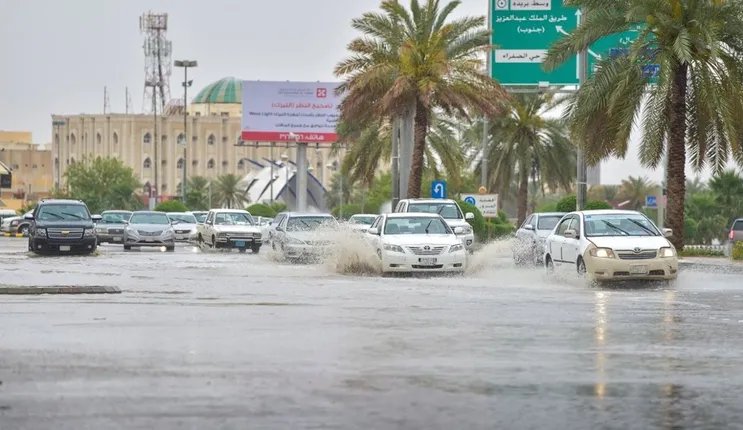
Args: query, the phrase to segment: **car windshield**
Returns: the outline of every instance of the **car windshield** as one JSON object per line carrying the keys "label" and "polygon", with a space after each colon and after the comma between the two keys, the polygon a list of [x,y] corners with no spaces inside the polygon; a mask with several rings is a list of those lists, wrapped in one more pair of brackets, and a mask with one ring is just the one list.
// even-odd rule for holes
{"label": "car windshield", "polygon": [[337,227],[337,222],[332,216],[301,216],[299,217],[292,217],[287,221],[287,225],[286,227],[287,231],[310,231],[315,230],[323,226],[334,228]]}
{"label": "car windshield", "polygon": [[102,214],[102,218],[98,223],[105,224],[121,224],[128,220],[132,213],[130,212],[110,212]]}
{"label": "car windshield", "polygon": [[49,204],[47,205],[43,205],[38,209],[37,220],[42,221],[58,221],[81,220],[90,220],[90,215],[85,205],[79,204]]}
{"label": "car windshield", "polygon": [[458,206],[452,203],[410,203],[406,212],[429,213],[440,214],[444,219],[459,219],[463,218]]}
{"label": "car windshield", "polygon": [[204,223],[206,218],[208,214],[208,212],[202,212],[198,213],[193,213],[194,216],[198,223]]}
{"label": "car windshield", "polygon": [[557,215],[553,216],[539,216],[536,228],[539,230],[553,230],[562,217]]}
{"label": "car windshield", "polygon": [[453,234],[449,226],[439,218],[429,217],[413,217],[397,218],[387,218],[384,230],[384,235],[417,234]]}
{"label": "car windshield", "polygon": [[660,233],[653,223],[642,214],[602,214],[600,215],[585,215],[585,236],[590,237],[613,236],[660,236]]}
{"label": "car windshield", "polygon": [[743,220],[736,220],[733,225],[732,230],[736,231],[740,231],[743,230]]}
{"label": "car windshield", "polygon": [[254,225],[254,222],[250,214],[246,212],[220,212],[216,214],[214,224],[217,225]]}
{"label": "car windshield", "polygon": [[197,224],[196,218],[192,214],[180,213],[168,213],[168,217],[173,224]]}
{"label": "car windshield", "polygon": [[350,223],[367,225],[371,225],[377,217],[373,216],[352,216],[349,220]]}
{"label": "car windshield", "polygon": [[130,224],[148,224],[165,225],[170,224],[170,220],[166,214],[152,213],[133,213],[129,221]]}

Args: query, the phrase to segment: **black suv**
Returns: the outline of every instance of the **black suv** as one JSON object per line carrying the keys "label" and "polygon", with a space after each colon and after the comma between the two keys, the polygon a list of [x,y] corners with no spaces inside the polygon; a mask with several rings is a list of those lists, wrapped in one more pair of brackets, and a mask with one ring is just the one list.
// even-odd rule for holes
{"label": "black suv", "polygon": [[101,219],[99,215],[92,216],[84,202],[80,200],[58,199],[42,199],[32,214],[28,214],[25,218],[34,221],[30,224],[28,249],[36,253],[49,253],[53,252],[66,253],[91,253],[97,249],[97,240],[94,228],[94,222]]}

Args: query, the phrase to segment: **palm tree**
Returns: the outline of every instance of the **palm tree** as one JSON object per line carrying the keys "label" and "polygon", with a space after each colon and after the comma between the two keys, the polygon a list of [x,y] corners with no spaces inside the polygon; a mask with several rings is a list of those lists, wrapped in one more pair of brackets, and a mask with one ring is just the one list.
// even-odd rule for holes
{"label": "palm tree", "polygon": [[616,185],[596,185],[591,187],[588,191],[588,197],[590,200],[610,202],[614,202],[619,197],[620,187]]}
{"label": "palm tree", "polygon": [[743,179],[736,170],[730,169],[717,174],[712,177],[709,182],[709,188],[715,198],[717,205],[717,211],[723,215],[729,225],[737,218],[743,214]]}
{"label": "palm tree", "polygon": [[242,180],[242,177],[234,174],[227,174],[217,177],[216,179],[212,184],[212,192],[213,198],[216,204],[221,207],[232,208],[243,208],[245,203],[249,203],[249,200],[242,189],[240,189],[239,184]]}
{"label": "palm tree", "polygon": [[207,178],[200,176],[194,176],[188,179],[187,184],[186,202],[184,202],[187,207],[192,210],[209,210],[211,207],[211,203],[209,200],[209,181]]}
{"label": "palm tree", "polygon": [[[515,94],[507,104],[505,114],[490,121],[489,138],[496,141],[490,144],[488,154],[488,175],[491,187],[505,194],[514,177],[518,182],[517,203],[518,221],[519,226],[524,220],[528,209],[529,180],[540,184],[543,193],[545,185],[552,193],[560,189],[568,191],[575,177],[575,148],[567,134],[567,130],[562,120],[550,118],[547,116],[560,101],[552,94]],[[475,129],[483,129],[482,122],[474,121],[475,130],[469,132],[464,135],[471,139],[465,143],[464,151],[469,153],[473,159],[480,159],[482,155],[482,141]],[[480,171],[482,164],[478,163],[476,172]]]}
{"label": "palm tree", "polygon": [[364,34],[347,45],[351,55],[336,66],[334,74],[345,79],[336,91],[345,96],[340,106],[341,122],[357,122],[364,123],[414,112],[414,140],[408,194],[411,198],[420,196],[427,140],[433,112],[438,108],[447,114],[457,114],[467,118],[469,109],[492,116],[499,112],[501,103],[508,96],[503,88],[484,73],[482,53],[491,49],[489,33],[484,16],[452,19],[451,14],[462,3],[457,0],[448,2],[441,8],[439,0],[411,0],[409,10],[396,0],[384,0],[381,4],[381,13],[369,12],[352,21],[352,27]]}
{"label": "palm tree", "polygon": [[630,176],[626,179],[621,181],[620,191],[618,195],[621,200],[630,200],[629,207],[635,210],[639,210],[646,205],[646,196],[651,195],[657,196],[658,192],[658,188],[657,184],[651,181],[646,177],[636,177]]}
{"label": "palm tree", "polygon": [[685,187],[685,198],[688,199],[691,195],[698,194],[702,193],[707,191],[707,184],[704,183],[698,175],[692,180],[687,179]]}
{"label": "palm tree", "polygon": [[[743,1],[705,0],[570,0],[568,4],[583,8],[583,19],[580,27],[551,46],[544,64],[546,70],[553,70],[578,53],[588,49],[601,38],[639,28],[638,37],[628,48],[627,53],[604,58],[597,63],[597,71],[581,87],[565,112],[578,143],[585,150],[587,162],[591,164],[609,156],[625,157],[633,125],[638,117],[643,121],[643,136],[640,146],[640,159],[643,165],[654,168],[660,164],[665,152],[668,156],[668,226],[675,231],[672,241],[679,251],[683,248],[685,173],[688,147],[690,163],[698,170],[710,163],[715,171],[723,169],[731,152],[738,162],[743,161],[740,143],[743,139],[743,127],[739,116],[743,107]],[[648,71],[656,65],[660,66],[657,81]]]}

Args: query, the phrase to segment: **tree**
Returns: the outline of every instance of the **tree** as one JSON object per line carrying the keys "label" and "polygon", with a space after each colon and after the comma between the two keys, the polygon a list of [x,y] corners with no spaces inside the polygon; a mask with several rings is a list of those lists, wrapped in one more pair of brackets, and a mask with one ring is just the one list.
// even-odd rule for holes
{"label": "tree", "polygon": [[328,208],[334,208],[340,204],[341,191],[342,192],[344,204],[350,203],[353,184],[350,183],[350,178],[342,173],[342,170],[341,172],[334,174],[331,178],[328,190],[325,195],[325,203]]}
{"label": "tree", "polygon": [[713,195],[718,208],[718,213],[725,218],[727,225],[731,225],[734,220],[743,214],[743,180],[736,170],[726,170],[715,175],[709,180],[709,188]]}
{"label": "tree", "polygon": [[452,12],[460,5],[461,1],[452,1],[440,8],[440,0],[426,0],[423,4],[418,0],[411,0],[409,10],[396,0],[384,0],[380,6],[382,13],[366,13],[352,21],[352,27],[364,34],[347,45],[351,55],[335,67],[334,74],[345,79],[336,91],[344,96],[340,109],[342,122],[367,124],[374,120],[388,119],[408,113],[414,113],[414,140],[408,192],[409,197],[420,197],[426,145],[432,114],[437,108],[448,114],[456,113],[468,119],[468,108],[492,116],[499,112],[501,103],[507,96],[503,88],[483,72],[482,52],[491,50],[490,37],[484,16],[451,19]]}
{"label": "tree", "polygon": [[242,177],[234,174],[226,174],[218,177],[211,185],[213,198],[213,203],[221,207],[232,208],[243,208],[245,203],[249,203],[249,199],[245,194],[245,190],[240,188],[240,182],[242,181]]}
{"label": "tree", "polygon": [[594,185],[589,188],[588,193],[588,197],[590,200],[610,202],[617,200],[620,191],[620,187],[616,185]]}
{"label": "tree", "polygon": [[157,205],[155,208],[156,211],[167,212],[186,212],[190,209],[183,204],[183,203],[178,200],[167,200]]}
{"label": "tree", "polygon": [[135,194],[135,190],[141,189],[141,184],[130,167],[125,166],[120,159],[109,157],[105,158],[97,157],[93,158],[83,158],[80,163],[71,164],[65,173],[67,190],[65,194],[69,197],[81,199],[85,202],[92,213],[97,213],[109,209],[135,210],[144,207],[141,199]]}
{"label": "tree", "polygon": [[188,183],[186,191],[186,198],[185,205],[194,210],[198,210],[202,211],[211,209],[212,206],[209,200],[209,181],[207,178],[200,176],[194,176],[188,179]]}
{"label": "tree", "polygon": [[[487,152],[489,185],[499,190],[499,194],[505,192],[514,179],[517,181],[517,224],[521,226],[527,214],[529,189],[529,181],[543,184],[553,192],[560,188],[567,191],[575,179],[575,147],[568,137],[567,129],[562,120],[549,118],[549,113],[561,102],[552,94],[515,94],[506,105],[504,115],[491,119],[488,139],[492,141]],[[469,143],[469,147],[477,149],[472,152],[475,159],[482,157],[482,138]],[[482,123],[475,122],[475,127],[483,128]],[[477,173],[482,168],[478,162]],[[471,136],[478,135],[472,131]]]}
{"label": "tree", "polygon": [[636,177],[630,176],[626,179],[621,181],[620,191],[618,196],[620,200],[624,201],[629,200],[629,208],[636,210],[642,209],[646,203],[646,196],[651,195],[658,195],[658,189],[657,185],[646,177]]}
{"label": "tree", "polygon": [[[610,156],[625,157],[633,125],[638,117],[642,120],[643,136],[640,146],[640,159],[643,165],[654,168],[660,164],[664,153],[668,155],[668,226],[679,233],[684,230],[685,174],[688,147],[690,162],[697,171],[709,163],[716,172],[723,169],[730,154],[740,163],[743,159],[743,124],[738,116],[743,110],[743,2],[715,0],[571,0],[570,4],[585,10],[580,27],[550,46],[544,66],[547,70],[555,69],[580,52],[588,49],[601,38],[639,28],[638,35],[625,52],[598,60],[596,73],[583,84],[565,112],[577,142],[585,151],[587,162],[591,164]],[[670,238],[678,250],[683,249],[684,235],[678,234]],[[659,65],[657,78],[650,72]]]}

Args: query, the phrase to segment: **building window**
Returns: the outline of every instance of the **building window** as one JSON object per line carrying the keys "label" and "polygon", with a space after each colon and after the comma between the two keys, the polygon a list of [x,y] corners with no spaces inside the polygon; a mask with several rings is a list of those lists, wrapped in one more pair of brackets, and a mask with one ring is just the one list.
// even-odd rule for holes
{"label": "building window", "polygon": [[102,142],[102,138],[100,133],[97,133],[96,136],[96,144],[100,145]]}
{"label": "building window", "polygon": [[33,169],[37,169],[38,168],[37,164],[33,164],[32,167]]}
{"label": "building window", "polygon": [[70,139],[70,143],[71,145],[75,145],[76,143],[76,137],[74,133],[71,133],[69,139]]}
{"label": "building window", "polygon": [[60,141],[59,143],[59,135],[57,134],[56,133],[54,138],[55,140],[55,144],[58,145],[59,145]]}
{"label": "building window", "polygon": [[143,138],[143,143],[148,144],[150,144],[152,139],[152,136],[149,132],[145,134]]}
{"label": "building window", "polygon": [[210,159],[207,164],[207,168],[210,169],[214,169],[215,165],[215,163],[213,159]]}
{"label": "building window", "polygon": [[245,164],[243,159],[242,159],[237,162],[237,167],[239,170],[243,170],[245,168]]}
{"label": "building window", "polygon": [[214,145],[216,140],[215,136],[212,134],[210,134],[208,138],[208,145]]}
{"label": "building window", "polygon": [[55,158],[55,166],[57,166],[58,168],[59,164],[59,159],[57,158]]}
{"label": "building window", "polygon": [[222,163],[222,168],[223,170],[227,170],[229,165],[229,162],[225,160]]}
{"label": "building window", "polygon": [[181,195],[182,193],[182,184],[183,183],[179,182],[176,187],[176,194]]}
{"label": "building window", "polygon": [[86,133],[84,133],[83,139],[83,143],[85,143],[89,140],[87,139],[88,137],[87,131]]}
{"label": "building window", "polygon": [[70,159],[70,164],[73,165],[76,163],[75,159],[76,158],[72,157]]}
{"label": "building window", "polygon": [[145,159],[143,163],[143,167],[144,169],[148,169],[151,168],[151,164],[152,164],[151,160],[149,157]]}
{"label": "building window", "polygon": [[143,191],[145,195],[149,196],[151,192],[151,187],[152,189],[150,182],[146,182],[143,187]]}
{"label": "building window", "polygon": [[198,166],[198,160],[192,160],[192,167],[194,168]]}
{"label": "building window", "polygon": [[182,170],[184,166],[184,160],[185,159],[181,158],[177,161],[177,169]]}
{"label": "building window", "polygon": [[161,159],[161,164],[164,168],[167,164],[167,161],[164,159],[162,161]]}
{"label": "building window", "polygon": [[181,133],[182,134],[179,134],[177,139],[177,143],[181,145],[185,145],[187,143],[185,134]]}
{"label": "building window", "polygon": [[116,145],[118,144],[118,139],[119,141],[118,135],[115,131],[113,134],[112,141],[113,139],[113,144]]}
{"label": "building window", "polygon": [[165,183],[163,183],[161,187],[161,192],[165,192],[167,189],[167,184]]}

